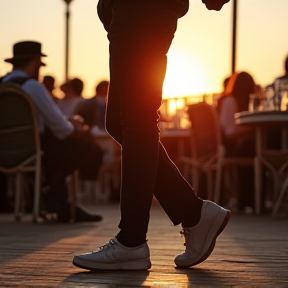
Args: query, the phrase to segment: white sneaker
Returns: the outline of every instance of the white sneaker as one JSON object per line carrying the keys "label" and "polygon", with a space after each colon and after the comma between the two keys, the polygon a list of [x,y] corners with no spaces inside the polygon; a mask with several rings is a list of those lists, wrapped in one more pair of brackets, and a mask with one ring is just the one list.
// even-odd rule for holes
{"label": "white sneaker", "polygon": [[210,201],[204,200],[202,208],[200,220],[196,226],[189,228],[183,228],[182,234],[184,234],[185,240],[185,244],[186,248],[185,252],[177,256],[174,261],[177,266],[182,268],[187,267],[193,266],[202,262],[211,254],[214,248],[217,236],[221,233],[227,224],[229,220],[231,212],[223,208],[215,203]]}
{"label": "white sneaker", "polygon": [[75,255],[73,260],[73,264],[78,267],[89,270],[99,269],[100,270],[146,270],[151,268],[150,255],[148,244],[146,243],[136,247],[127,247],[118,242],[116,238],[112,238],[109,242],[102,246],[96,251],[89,253]]}

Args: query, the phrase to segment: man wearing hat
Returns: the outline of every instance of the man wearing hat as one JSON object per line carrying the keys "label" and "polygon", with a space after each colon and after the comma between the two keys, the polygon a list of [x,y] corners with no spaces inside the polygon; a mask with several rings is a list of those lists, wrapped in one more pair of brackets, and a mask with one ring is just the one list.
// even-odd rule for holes
{"label": "man wearing hat", "polygon": [[[102,162],[103,153],[100,147],[95,144],[87,129],[83,129],[79,122],[75,120],[68,121],[63,115],[47,90],[42,84],[38,82],[39,71],[40,67],[46,65],[41,58],[46,56],[41,50],[41,44],[33,41],[24,41],[16,43],[13,47],[13,57],[3,60],[13,65],[13,70],[1,79],[2,83],[8,82],[20,84],[22,88],[31,98],[35,105],[38,114],[39,126],[41,137],[41,147],[44,152],[43,159],[43,167],[45,178],[45,184],[48,188],[47,193],[43,194],[45,210],[52,213],[56,213],[59,221],[64,222],[69,221],[69,212],[68,195],[65,178],[77,168],[85,174],[96,179],[98,171]],[[76,221],[98,221],[103,218],[98,215],[91,215],[78,206],[76,209]]]}

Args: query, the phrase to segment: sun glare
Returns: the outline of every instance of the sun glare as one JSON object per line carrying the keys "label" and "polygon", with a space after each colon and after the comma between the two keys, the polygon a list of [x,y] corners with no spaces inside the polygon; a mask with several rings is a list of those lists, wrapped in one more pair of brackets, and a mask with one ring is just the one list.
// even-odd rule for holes
{"label": "sun glare", "polygon": [[205,93],[206,89],[206,83],[207,81],[205,75],[195,59],[191,58],[189,54],[183,51],[174,51],[174,50],[168,53],[168,59],[167,70],[165,79],[163,87],[163,98],[168,98],[181,96],[196,95],[200,94]]}

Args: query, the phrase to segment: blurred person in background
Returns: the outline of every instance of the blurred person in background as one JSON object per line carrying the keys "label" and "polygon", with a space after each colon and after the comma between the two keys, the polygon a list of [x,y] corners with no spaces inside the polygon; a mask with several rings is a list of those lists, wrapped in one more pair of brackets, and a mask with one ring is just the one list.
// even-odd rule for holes
{"label": "blurred person in background", "polygon": [[55,79],[54,77],[50,75],[47,75],[43,77],[43,79],[42,83],[50,93],[53,100],[57,103],[59,100],[60,99],[56,97],[53,92],[55,88]]}
{"label": "blurred person in background", "polygon": [[[220,125],[222,129],[223,142],[225,149],[225,153],[227,156],[248,157],[254,157],[255,153],[255,133],[253,128],[246,126],[236,125],[234,115],[239,112],[248,111],[250,98],[250,94],[257,93],[257,87],[252,76],[246,72],[241,72],[239,73],[234,73],[230,78],[226,88],[222,97],[221,106],[219,110]],[[254,209],[254,167],[239,167],[239,187],[240,195],[238,195],[237,204],[237,208],[241,210],[245,209],[251,211]]]}
{"label": "blurred person in background", "polygon": [[74,114],[79,115],[84,118],[84,123],[90,126],[96,126],[101,129],[105,129],[105,119],[106,105],[109,86],[109,82],[105,80],[98,83],[95,90],[96,94],[92,98],[88,99],[86,99],[78,103],[74,111]]}
{"label": "blurred person in background", "polygon": [[288,81],[288,55],[285,59],[284,64],[284,75],[277,77],[274,82],[274,90],[275,88],[275,82],[278,81]]}
{"label": "blurred person in background", "polygon": [[[266,87],[266,91],[271,88],[270,92],[272,89],[272,94],[274,98],[280,96],[281,98],[283,90],[284,91],[288,91],[288,56],[287,56],[284,61],[284,73],[283,75],[276,78],[273,83],[267,86]],[[273,128],[274,129],[269,128],[267,132],[268,134],[267,144],[268,148],[273,149],[281,149],[281,129]]]}
{"label": "blurred person in background", "polygon": [[[248,111],[249,109],[250,94],[256,93],[256,86],[254,80],[251,75],[246,72],[241,72],[239,73],[235,73],[231,76],[226,88],[222,97],[222,102],[219,110],[220,116],[220,124],[222,128],[226,148],[229,155],[242,153],[247,154],[253,155],[255,151],[249,151],[243,150],[243,145],[249,141],[253,139],[254,131],[250,127],[240,126],[235,124],[234,116],[236,112]],[[249,143],[249,147],[247,147],[249,150],[251,145]]]}
{"label": "blurred person in background", "polygon": [[227,87],[229,81],[231,77],[232,76],[230,76],[226,77],[223,81],[223,91],[219,94],[219,98],[217,100],[217,110],[219,114],[222,106],[222,103],[225,98],[225,91]]}
{"label": "blurred person in background", "polygon": [[74,111],[79,102],[83,101],[82,93],[84,85],[83,81],[82,80],[78,78],[74,78],[74,79],[68,81],[60,86],[60,88],[63,92],[64,93],[64,97],[57,102],[57,104],[64,116],[65,115],[68,119],[71,117],[75,114]]}

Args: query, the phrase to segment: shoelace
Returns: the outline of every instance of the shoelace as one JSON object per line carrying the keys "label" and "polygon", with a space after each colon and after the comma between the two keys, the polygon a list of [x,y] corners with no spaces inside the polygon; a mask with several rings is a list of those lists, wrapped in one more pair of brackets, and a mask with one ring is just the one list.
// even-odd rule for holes
{"label": "shoelace", "polygon": [[[181,236],[182,238],[184,234],[185,240],[186,241],[186,237],[189,236],[190,236],[190,231],[184,228],[182,228],[184,229],[180,231]],[[184,242],[184,246],[188,246],[186,244],[186,242]]]}
{"label": "shoelace", "polygon": [[105,249],[107,249],[111,247],[114,249],[115,249],[115,245],[118,243],[113,239],[110,240],[105,244],[99,247],[97,250],[91,252],[94,253],[101,251]]}
{"label": "shoelace", "polygon": [[[186,251],[190,253],[193,258],[197,257],[199,253],[197,251],[191,244],[191,242],[189,246],[186,245],[186,243],[185,241],[184,246],[186,247]],[[183,237],[184,234],[185,240],[186,241],[187,241],[186,237],[190,236],[191,235],[192,235],[188,229],[182,228],[184,229],[180,231],[181,236]],[[193,237],[192,238],[193,240]]]}
{"label": "shoelace", "polygon": [[184,229],[180,231],[181,236],[182,238],[184,234],[184,238],[185,237],[190,235],[190,231],[188,229],[182,228]]}

